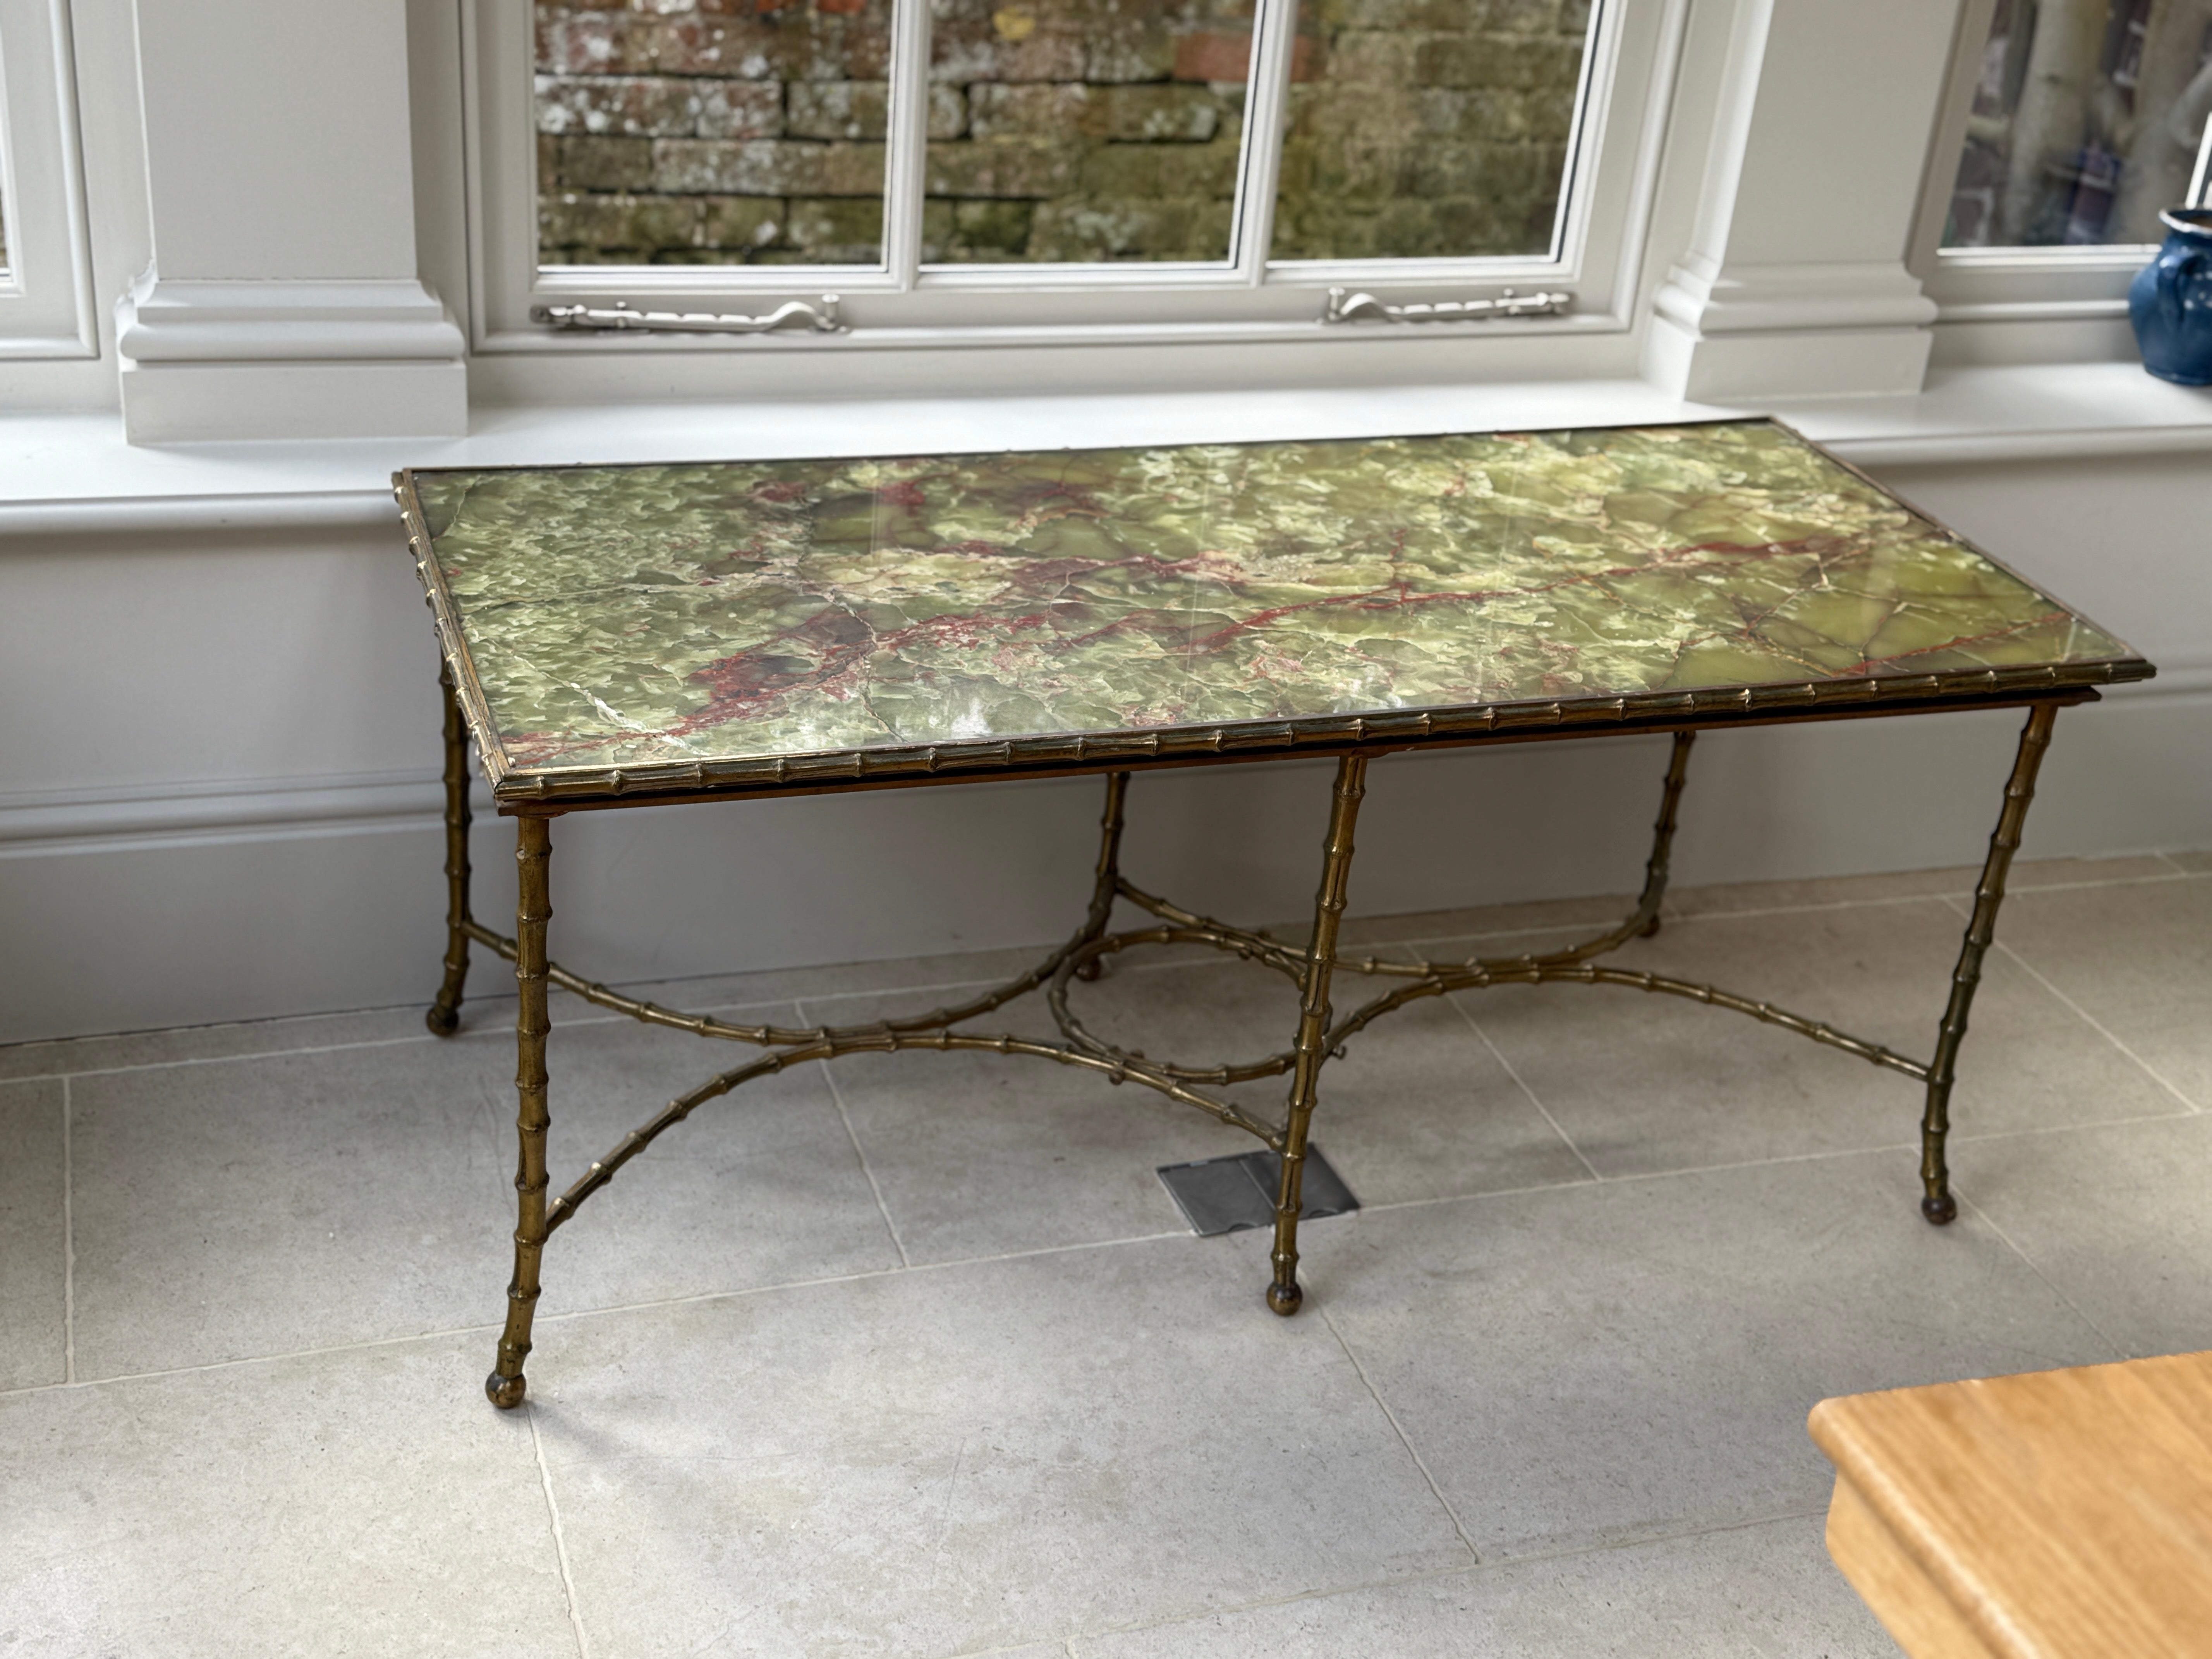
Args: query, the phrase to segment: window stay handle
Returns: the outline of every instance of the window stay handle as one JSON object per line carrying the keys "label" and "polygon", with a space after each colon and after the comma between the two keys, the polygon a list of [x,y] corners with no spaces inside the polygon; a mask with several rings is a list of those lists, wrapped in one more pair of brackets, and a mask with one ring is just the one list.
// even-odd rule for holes
{"label": "window stay handle", "polygon": [[580,304],[532,307],[530,319],[559,331],[707,332],[718,333],[767,333],[796,326],[821,333],[843,333],[850,329],[838,316],[839,295],[823,295],[818,306],[795,299],[763,314],[640,311],[620,301],[608,308]]}
{"label": "window stay handle", "polygon": [[1389,305],[1370,294],[1334,287],[1328,289],[1321,319],[1326,325],[1369,320],[1393,323],[1422,323],[1500,317],[1555,316],[1565,313],[1572,301],[1571,293],[1541,291],[1522,295],[1509,287],[1497,298]]}

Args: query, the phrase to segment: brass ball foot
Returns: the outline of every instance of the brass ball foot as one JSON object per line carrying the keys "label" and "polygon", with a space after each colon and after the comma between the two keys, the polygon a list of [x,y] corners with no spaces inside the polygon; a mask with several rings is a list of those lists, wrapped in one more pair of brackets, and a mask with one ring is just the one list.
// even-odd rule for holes
{"label": "brass ball foot", "polygon": [[1931,1224],[1939,1226],[1948,1224],[1955,1218],[1958,1208],[1955,1198],[1947,1191],[1942,1197],[1923,1197],[1920,1206],[1923,1218]]}
{"label": "brass ball foot", "polygon": [[526,1378],[520,1375],[507,1378],[495,1371],[488,1376],[485,1384],[486,1395],[495,1406],[503,1410],[513,1410],[523,1402],[526,1388]]}
{"label": "brass ball foot", "polygon": [[432,1033],[440,1036],[450,1036],[457,1031],[459,1024],[458,1009],[448,1007],[441,1004],[434,1004],[425,1013],[425,1024]]}
{"label": "brass ball foot", "polygon": [[1287,1317],[1297,1314],[1303,1301],[1303,1291],[1295,1282],[1289,1285],[1271,1284],[1266,1294],[1267,1306],[1275,1314]]}
{"label": "brass ball foot", "polygon": [[1639,936],[1646,939],[1656,936],[1661,932],[1662,921],[1659,915],[1654,915],[1639,931]]}

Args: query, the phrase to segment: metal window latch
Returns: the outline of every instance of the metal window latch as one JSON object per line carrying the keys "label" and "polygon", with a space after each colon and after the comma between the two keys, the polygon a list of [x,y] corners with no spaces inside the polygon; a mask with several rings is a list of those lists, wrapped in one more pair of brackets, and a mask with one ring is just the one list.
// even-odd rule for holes
{"label": "metal window latch", "polygon": [[1389,305],[1366,292],[1352,292],[1338,286],[1328,290],[1321,320],[1327,325],[1370,319],[1395,324],[1461,320],[1499,317],[1553,316],[1565,314],[1573,301],[1571,293],[1542,291],[1522,295],[1509,287],[1498,298]]}
{"label": "metal window latch", "polygon": [[532,307],[530,319],[558,331],[638,331],[714,333],[766,333],[794,327],[820,333],[843,333],[850,330],[838,317],[839,295],[823,295],[818,306],[802,301],[791,301],[764,314],[686,313],[637,310],[621,301],[611,307],[596,307],[583,304]]}

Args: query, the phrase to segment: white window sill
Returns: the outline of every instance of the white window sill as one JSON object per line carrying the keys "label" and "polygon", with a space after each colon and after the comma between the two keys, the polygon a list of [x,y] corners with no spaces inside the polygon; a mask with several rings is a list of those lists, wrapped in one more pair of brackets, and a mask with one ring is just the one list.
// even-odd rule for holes
{"label": "white window sill", "polygon": [[[259,527],[397,527],[387,479],[398,466],[607,462],[1358,436],[1453,430],[1521,429],[1698,419],[1753,412],[1680,401],[1639,380],[1589,380],[1526,384],[878,401],[599,406],[478,407],[466,438],[129,446],[113,414],[21,415],[0,418],[0,538]],[[1919,396],[1778,403],[1771,410],[1856,465],[1884,466],[2212,450],[2212,390],[2172,386],[2125,362],[1936,369]]]}
{"label": "white window sill", "polygon": [[2212,388],[2190,388],[2155,379],[2132,361],[1932,368],[1924,391],[1917,397],[1778,404],[1774,412],[1856,464],[1870,467],[2181,453],[2212,449]]}

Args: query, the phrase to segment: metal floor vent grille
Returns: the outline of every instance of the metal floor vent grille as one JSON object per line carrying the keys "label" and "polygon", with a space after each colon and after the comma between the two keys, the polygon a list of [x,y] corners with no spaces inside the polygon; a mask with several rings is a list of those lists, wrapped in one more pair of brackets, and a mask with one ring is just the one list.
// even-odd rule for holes
{"label": "metal floor vent grille", "polygon": [[[1278,1153],[1265,1149],[1158,1168],[1158,1176],[1194,1232],[1202,1237],[1272,1226],[1281,1167]],[[1308,1144],[1302,1183],[1301,1220],[1309,1220],[1355,1212],[1360,1206],[1316,1146]]]}

